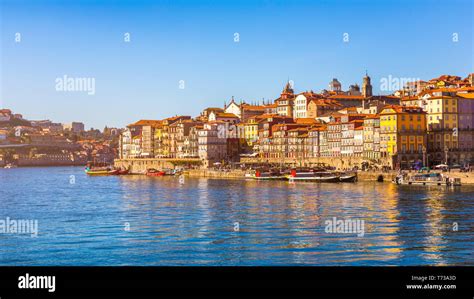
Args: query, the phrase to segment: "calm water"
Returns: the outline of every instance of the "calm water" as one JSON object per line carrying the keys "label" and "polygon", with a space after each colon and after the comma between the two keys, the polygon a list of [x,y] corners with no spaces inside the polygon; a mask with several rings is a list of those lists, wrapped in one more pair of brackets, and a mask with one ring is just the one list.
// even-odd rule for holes
{"label": "calm water", "polygon": [[[108,177],[87,177],[81,168],[73,167],[35,168],[0,169],[0,219],[37,219],[39,226],[39,237],[33,238],[29,235],[0,234],[0,265],[474,265],[474,187],[402,187],[387,183],[326,184],[275,182],[186,178],[182,185],[175,177],[151,178],[140,176]],[[333,217],[340,219],[357,219],[365,221],[365,235],[359,238],[354,234],[329,234],[325,232],[325,221]],[[458,223],[458,231],[453,231],[453,222]],[[234,231],[237,222],[240,231]]]}

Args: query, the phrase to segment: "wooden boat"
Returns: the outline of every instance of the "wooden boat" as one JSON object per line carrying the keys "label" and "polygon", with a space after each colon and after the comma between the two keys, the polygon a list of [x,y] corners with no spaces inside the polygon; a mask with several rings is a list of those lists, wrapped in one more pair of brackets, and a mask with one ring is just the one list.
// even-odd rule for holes
{"label": "wooden boat", "polygon": [[307,170],[299,171],[295,169],[293,169],[290,174],[286,177],[290,182],[301,181],[324,182],[340,182],[340,177],[337,173],[325,171],[321,171]]}
{"label": "wooden boat", "polygon": [[86,168],[85,172],[86,172],[87,175],[94,176],[102,176],[113,175],[117,175],[119,172],[119,170],[115,169],[94,169]]}
{"label": "wooden boat", "polygon": [[357,173],[342,173],[339,178],[341,182],[356,182],[357,180]]}
{"label": "wooden boat", "polygon": [[146,175],[149,176],[162,176],[166,175],[166,172],[164,171],[162,171],[151,168],[146,171]]}
{"label": "wooden boat", "polygon": [[117,174],[118,175],[127,175],[129,173],[129,169],[120,169]]}
{"label": "wooden boat", "polygon": [[274,169],[266,170],[257,169],[255,172],[256,173],[252,175],[251,178],[257,180],[281,180],[286,178],[281,174],[279,170]]}

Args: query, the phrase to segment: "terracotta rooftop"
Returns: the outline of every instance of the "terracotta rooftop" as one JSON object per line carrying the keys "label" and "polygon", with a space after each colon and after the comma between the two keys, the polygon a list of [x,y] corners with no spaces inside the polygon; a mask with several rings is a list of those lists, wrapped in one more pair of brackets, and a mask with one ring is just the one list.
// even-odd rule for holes
{"label": "terracotta rooftop", "polygon": [[140,120],[136,122],[129,125],[127,126],[161,126],[162,124],[162,120]]}

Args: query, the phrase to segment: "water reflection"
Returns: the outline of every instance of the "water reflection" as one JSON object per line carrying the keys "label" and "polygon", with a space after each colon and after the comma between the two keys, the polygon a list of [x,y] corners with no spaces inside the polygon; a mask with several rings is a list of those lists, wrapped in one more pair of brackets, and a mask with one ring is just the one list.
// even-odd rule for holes
{"label": "water reflection", "polygon": [[[399,186],[387,183],[325,184],[251,181],[198,178],[186,178],[182,184],[174,177],[151,178],[140,176],[94,178],[86,177],[79,168],[38,169],[25,172],[21,169],[0,173],[3,194],[9,199],[0,202],[2,215],[38,219],[40,223],[40,237],[34,240],[5,235],[1,240],[6,244],[0,248],[0,262],[4,265],[30,264],[39,265],[302,265],[474,265],[471,250],[474,240],[472,215],[474,211],[473,187],[464,186],[460,188]],[[361,238],[355,234],[325,233],[325,221],[334,218],[365,220],[365,234]],[[57,183],[71,174],[77,175],[75,187]],[[459,223],[459,231],[453,231],[453,222]],[[130,223],[130,231],[124,230],[124,223]],[[28,183],[43,179],[42,185]],[[24,184],[19,185],[18,176]]]}

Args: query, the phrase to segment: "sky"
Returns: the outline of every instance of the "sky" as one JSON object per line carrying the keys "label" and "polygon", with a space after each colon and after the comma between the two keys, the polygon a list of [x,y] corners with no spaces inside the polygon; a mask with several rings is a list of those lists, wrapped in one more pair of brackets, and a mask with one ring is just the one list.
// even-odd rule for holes
{"label": "sky", "polygon": [[[338,78],[345,90],[352,84],[361,84],[366,70],[371,78],[375,94],[387,94],[380,87],[382,78],[419,78],[425,80],[448,74],[465,77],[474,70],[473,0],[456,0],[444,1],[428,0],[278,1],[115,1],[46,1],[0,0],[0,107],[8,108],[30,120],[48,119],[59,122],[83,121],[87,128],[123,127],[139,119],[160,119],[178,114],[196,116],[206,107],[221,107],[233,97],[238,101],[252,102],[277,99],[288,79],[294,83],[295,92],[326,89],[332,78]],[[60,83],[65,77],[70,80],[85,78],[95,85],[61,89]]]}

